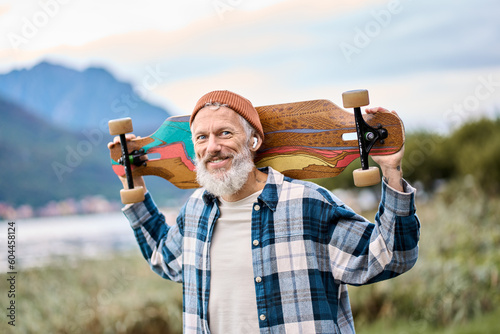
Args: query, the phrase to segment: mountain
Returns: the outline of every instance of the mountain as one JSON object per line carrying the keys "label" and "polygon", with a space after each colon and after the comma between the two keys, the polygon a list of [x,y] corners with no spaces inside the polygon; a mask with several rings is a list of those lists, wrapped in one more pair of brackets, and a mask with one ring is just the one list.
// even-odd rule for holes
{"label": "mountain", "polygon": [[96,129],[107,131],[106,126],[108,120],[123,117],[133,117],[135,132],[144,135],[150,135],[170,114],[162,108],[153,105],[142,99],[129,83],[119,81],[105,69],[93,67],[80,71],[45,62],[41,62],[30,69],[15,70],[0,76],[0,96],[32,113],[54,125],[62,129],[78,132],[83,130]]}
{"label": "mountain", "polygon": [[[19,106],[0,98],[0,111],[1,115],[0,126],[0,201],[15,206],[26,204],[36,207],[40,207],[52,201],[61,201],[69,198],[79,199],[92,195],[100,195],[112,200],[119,201],[119,192],[121,185],[112,170],[110,163],[109,152],[106,146],[108,139],[96,131],[92,132],[76,133],[59,128]],[[160,203],[175,198],[183,199],[190,192],[176,188],[166,181],[157,177],[148,177],[148,189],[155,193],[155,197]]]}
{"label": "mountain", "polygon": [[[105,168],[106,159],[102,161],[102,155],[97,153],[97,147],[93,147],[85,158],[72,157],[71,166],[67,166],[66,158],[73,147],[75,152],[84,138],[69,131],[62,130],[11,102],[0,100],[0,109],[2,117],[0,124],[0,169],[2,173],[0,180],[0,200],[14,205],[29,204],[37,207],[53,200],[59,200],[71,197],[76,197],[81,193],[113,195],[108,189],[110,184],[110,170]],[[67,169],[63,168],[64,172],[57,173],[53,166],[59,166],[58,163],[66,165]],[[90,182],[88,166],[92,166],[92,178],[96,181]],[[88,187],[96,187],[90,193]]]}
{"label": "mountain", "polygon": [[[43,63],[30,70],[14,71],[0,77],[0,201],[14,206],[26,204],[36,207],[41,207],[52,201],[61,201],[69,198],[80,199],[92,195],[101,195],[109,199],[119,201],[119,192],[121,185],[111,169],[107,144],[112,138],[107,131],[107,120],[130,115],[134,120],[134,132],[148,135],[158,128],[168,115],[164,110],[150,105],[144,101],[135,100],[129,115],[115,115],[109,104],[115,94],[133,94],[131,86],[117,81],[108,73],[101,69],[91,69],[79,72],[56,65]],[[148,188],[155,194],[155,198],[160,204],[167,200],[186,197],[189,193],[176,188],[166,181],[157,177],[148,177]],[[67,110],[63,117],[58,111]]]}

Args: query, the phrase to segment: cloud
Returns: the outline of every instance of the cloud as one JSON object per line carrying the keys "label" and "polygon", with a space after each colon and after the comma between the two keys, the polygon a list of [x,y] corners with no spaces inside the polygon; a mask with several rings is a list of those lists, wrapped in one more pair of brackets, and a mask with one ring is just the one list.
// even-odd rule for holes
{"label": "cloud", "polygon": [[417,73],[381,80],[376,78],[359,80],[341,81],[320,85],[311,84],[300,86],[282,80],[277,76],[268,76],[267,72],[246,68],[234,68],[229,71],[221,72],[177,81],[159,86],[154,92],[177,106],[179,114],[188,114],[198,98],[209,91],[217,89],[226,89],[234,91],[250,99],[256,106],[319,99],[328,99],[340,106],[342,105],[342,92],[353,89],[369,89],[371,106],[380,106],[397,111],[409,131],[420,129],[444,133],[468,120],[483,116],[495,117],[499,116],[500,104],[500,66],[490,68],[434,71]]}
{"label": "cloud", "polygon": [[[338,104],[341,92],[349,89],[368,88],[381,104],[408,112],[411,124],[422,124],[432,119],[445,123],[439,114],[475,91],[478,76],[497,75],[500,64],[499,22],[495,15],[500,9],[500,3],[494,0],[460,3],[450,0],[440,2],[403,0],[317,1],[290,0],[277,2],[263,7],[253,8],[245,1],[231,3],[238,5],[225,12],[222,19],[212,7],[213,2],[205,1],[205,11],[180,28],[172,30],[146,24],[141,27],[132,22],[127,33],[102,34],[99,38],[81,45],[63,45],[41,50],[4,51],[1,55],[5,71],[8,66],[32,63],[47,58],[80,68],[95,64],[107,67],[119,78],[139,85],[149,67],[159,68],[168,74],[163,82],[153,92],[158,103],[175,105],[183,112],[189,112],[194,101],[205,92],[218,88],[231,89],[253,98],[258,105],[328,97]],[[104,17],[111,18],[115,8],[120,15],[130,8],[125,2],[123,7],[104,7],[97,22],[102,25]],[[499,92],[495,91],[489,98],[481,102],[487,109],[496,104]],[[145,22],[145,8],[137,8],[136,22]],[[357,51],[347,56],[341,46],[350,43]],[[185,8],[177,14],[190,13]]]}
{"label": "cloud", "polygon": [[2,16],[9,12],[11,8],[12,7],[8,4],[2,4],[4,5],[0,5],[0,16]]}

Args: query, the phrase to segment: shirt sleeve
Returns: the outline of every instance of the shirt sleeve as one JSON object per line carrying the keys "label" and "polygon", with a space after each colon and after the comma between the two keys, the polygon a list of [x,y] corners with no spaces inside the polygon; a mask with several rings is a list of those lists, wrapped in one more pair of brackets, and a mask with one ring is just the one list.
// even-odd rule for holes
{"label": "shirt sleeve", "polygon": [[413,267],[418,257],[418,244],[420,232],[420,223],[416,214],[415,201],[415,189],[404,180],[404,192],[399,192],[393,189],[383,182],[381,202],[373,224],[347,207],[343,206],[337,207],[334,214],[334,226],[329,246],[330,265],[334,278],[343,283],[354,285],[362,285],[384,280],[400,275]]}
{"label": "shirt sleeve", "polygon": [[124,207],[123,212],[129,221],[143,256],[148,262],[152,270],[162,277],[177,282],[182,282],[182,263],[181,265],[183,236],[181,231],[182,225],[182,219],[180,214],[175,225],[168,225],[165,220],[165,216],[159,211],[150,194],[146,193],[144,202],[143,202]]}

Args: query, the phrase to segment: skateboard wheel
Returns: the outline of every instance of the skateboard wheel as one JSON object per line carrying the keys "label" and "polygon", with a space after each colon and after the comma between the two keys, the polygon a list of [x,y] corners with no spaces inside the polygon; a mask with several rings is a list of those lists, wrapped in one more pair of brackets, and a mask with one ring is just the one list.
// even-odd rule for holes
{"label": "skateboard wheel", "polygon": [[381,179],[379,169],[378,167],[370,167],[366,170],[364,170],[360,168],[353,171],[353,178],[355,186],[359,187],[363,187],[375,185],[379,183],[380,183]]}
{"label": "skateboard wheel", "polygon": [[110,120],[108,123],[109,131],[110,135],[119,135],[133,132],[133,127],[131,118],[124,118],[120,119]]}
{"label": "skateboard wheel", "polygon": [[121,200],[123,204],[131,204],[141,202],[145,199],[143,187],[136,187],[132,189],[121,189],[120,194]]}
{"label": "skateboard wheel", "polygon": [[347,91],[342,94],[344,108],[354,108],[369,105],[369,98],[368,91],[363,89],[364,90],[357,90]]}

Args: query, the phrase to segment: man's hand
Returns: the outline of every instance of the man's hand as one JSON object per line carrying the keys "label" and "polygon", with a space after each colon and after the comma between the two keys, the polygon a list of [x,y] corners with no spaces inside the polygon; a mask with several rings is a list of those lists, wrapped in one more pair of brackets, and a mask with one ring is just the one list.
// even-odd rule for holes
{"label": "man's hand", "polygon": [[[384,155],[372,156],[373,161],[379,165],[385,178],[388,185],[396,190],[400,191],[404,191],[403,187],[402,176],[402,161],[404,154],[404,142],[401,150],[393,154],[389,155]],[[377,107],[373,108],[366,108],[366,114],[373,114],[381,112],[389,113],[390,111],[381,107]],[[396,111],[392,111],[392,113],[397,115]]]}
{"label": "man's hand", "polygon": [[[147,191],[146,188],[144,180],[142,176],[135,176],[133,177],[134,187],[142,186],[145,192]],[[113,142],[109,142],[107,146],[110,150],[116,146],[116,145],[120,146],[120,138],[121,137],[118,136],[114,137]],[[121,177],[119,176],[120,181],[122,182],[123,186],[124,189],[128,189],[128,185],[127,180],[125,176]],[[137,137],[133,134],[127,134],[126,137],[127,142],[128,142],[134,139],[140,139],[141,137]],[[147,160],[147,155],[144,156],[140,158]]]}

